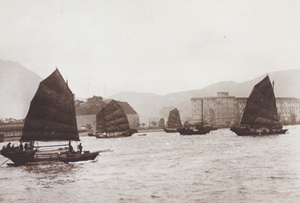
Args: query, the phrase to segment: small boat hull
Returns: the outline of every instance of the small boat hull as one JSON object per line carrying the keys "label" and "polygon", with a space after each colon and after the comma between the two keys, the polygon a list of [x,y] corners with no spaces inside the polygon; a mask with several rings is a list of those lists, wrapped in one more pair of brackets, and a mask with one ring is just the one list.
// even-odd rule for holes
{"label": "small boat hull", "polygon": [[164,131],[167,133],[171,133],[178,132],[178,129],[172,128],[164,128]]}
{"label": "small boat hull", "polygon": [[206,134],[210,132],[210,129],[193,129],[181,128],[183,129],[179,129],[178,132],[182,135],[199,135]]}
{"label": "small boat hull", "polygon": [[129,137],[133,135],[135,133],[137,133],[137,130],[129,130],[127,131],[118,132],[108,133],[104,133],[96,134],[95,137],[98,138],[116,138]]}
{"label": "small boat hull", "polygon": [[266,135],[270,135],[285,134],[287,131],[287,129],[276,130],[264,131],[258,131],[252,130],[245,128],[241,128],[233,127],[231,128],[230,129],[230,130],[237,134],[239,136],[255,136]]}
{"label": "small boat hull", "polygon": [[96,151],[98,152],[87,152],[82,154],[78,153],[68,153],[68,156],[65,158],[61,158],[60,161],[65,162],[75,162],[84,161],[93,160],[99,155],[100,151]]}

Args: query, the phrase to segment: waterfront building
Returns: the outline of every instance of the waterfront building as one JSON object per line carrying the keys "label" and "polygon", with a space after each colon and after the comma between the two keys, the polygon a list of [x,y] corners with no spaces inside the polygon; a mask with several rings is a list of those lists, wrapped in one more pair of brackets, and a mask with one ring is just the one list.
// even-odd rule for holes
{"label": "waterfront building", "polygon": [[[212,126],[221,127],[230,127],[239,124],[242,118],[247,101],[247,97],[241,97],[229,96],[227,92],[218,92],[216,97],[197,97],[191,98],[192,106],[192,122],[205,122]],[[300,123],[300,100],[295,98],[281,97],[276,98],[276,102],[278,114],[280,118],[281,123],[286,124],[296,124]]]}
{"label": "waterfront building", "polygon": [[7,140],[16,140],[20,138],[21,137],[24,124],[23,122],[21,123],[1,123],[0,126],[0,134],[3,135],[4,139]]}

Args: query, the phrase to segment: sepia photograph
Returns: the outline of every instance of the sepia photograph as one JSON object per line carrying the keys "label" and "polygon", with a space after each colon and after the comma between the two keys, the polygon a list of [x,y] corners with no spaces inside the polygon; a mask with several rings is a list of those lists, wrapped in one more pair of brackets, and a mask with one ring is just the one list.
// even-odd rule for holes
{"label": "sepia photograph", "polygon": [[57,203],[207,203],[300,202],[300,57],[300,3],[295,0],[249,0],[243,1],[231,0],[87,0],[0,0],[0,189],[0,202]]}

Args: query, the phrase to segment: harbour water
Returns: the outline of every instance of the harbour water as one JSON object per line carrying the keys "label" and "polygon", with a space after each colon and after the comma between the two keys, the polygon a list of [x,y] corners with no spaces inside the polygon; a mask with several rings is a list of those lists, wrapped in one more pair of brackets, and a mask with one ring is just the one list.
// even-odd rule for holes
{"label": "harbour water", "polygon": [[[143,136],[134,135],[127,138],[105,139],[97,139],[93,137],[80,137],[84,150],[96,151],[97,150],[112,149],[113,152],[102,153],[98,160],[92,161],[66,164],[62,163],[13,167],[4,163],[7,159],[1,155],[0,160],[0,178],[0,202],[7,202],[299,202],[300,198],[300,126],[288,126],[289,132],[283,135],[248,137],[241,137],[236,135],[228,129],[219,129],[208,134],[204,135],[182,136],[177,133],[153,132]],[[0,148],[8,142],[0,143]]]}

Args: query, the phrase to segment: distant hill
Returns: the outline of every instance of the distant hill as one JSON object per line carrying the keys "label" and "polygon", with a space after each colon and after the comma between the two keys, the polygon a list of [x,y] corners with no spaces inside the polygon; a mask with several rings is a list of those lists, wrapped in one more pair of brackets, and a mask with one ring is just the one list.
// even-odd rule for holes
{"label": "distant hill", "polygon": [[[191,116],[191,97],[209,97],[216,96],[218,92],[223,92],[221,91],[229,92],[229,95],[239,97],[248,97],[251,92],[254,85],[264,78],[268,74],[264,74],[252,80],[240,83],[229,81],[225,81],[213,84],[210,85],[202,89],[195,89],[195,90],[172,93],[162,96],[150,93],[141,93],[125,92],[117,94],[111,97],[113,99],[127,101],[137,112],[140,116],[141,122],[147,122],[149,118],[163,118],[167,119],[169,111],[173,108],[178,108],[183,119],[184,120]],[[300,98],[300,70],[289,70],[285,71],[280,71],[268,73],[270,79],[275,81],[275,93],[276,97],[293,97]]]}
{"label": "distant hill", "polygon": [[9,61],[0,60],[0,93],[1,97],[0,102],[0,118],[23,118],[26,116],[29,106],[30,102],[34,95],[42,78],[35,73],[27,69],[23,66],[15,62]]}
{"label": "distant hill", "polygon": [[97,114],[101,111],[103,107],[107,105],[107,104],[104,100],[103,102],[103,98],[99,96],[94,96],[91,98],[89,98],[85,101],[77,100],[75,101],[75,105],[76,115],[95,115]]}
{"label": "distant hill", "polygon": [[[229,95],[240,97],[248,97],[254,85],[267,75],[265,74],[251,80],[240,83],[230,81],[226,81],[213,84],[201,89],[197,89],[189,91],[176,92],[164,95],[159,95],[151,93],[146,93],[124,92],[115,95],[109,98],[105,98],[100,105],[90,106],[82,106],[85,108],[76,109],[78,114],[88,114],[92,112],[97,111],[106,103],[112,99],[128,102],[140,116],[140,121],[147,123],[150,118],[159,120],[162,116],[166,121],[170,110],[174,108],[178,108],[183,120],[191,116],[191,97],[216,96],[217,92],[224,91],[229,92]],[[30,102],[34,95],[42,78],[35,73],[29,70],[16,62],[0,60],[0,92],[1,96],[0,103],[0,118],[23,118],[26,116]],[[275,81],[275,93],[277,97],[293,97],[300,98],[300,70],[289,70],[269,73],[270,78]]]}

